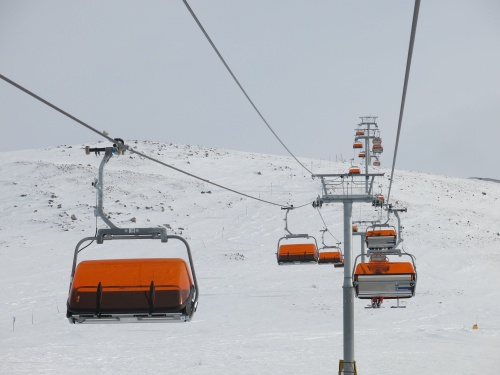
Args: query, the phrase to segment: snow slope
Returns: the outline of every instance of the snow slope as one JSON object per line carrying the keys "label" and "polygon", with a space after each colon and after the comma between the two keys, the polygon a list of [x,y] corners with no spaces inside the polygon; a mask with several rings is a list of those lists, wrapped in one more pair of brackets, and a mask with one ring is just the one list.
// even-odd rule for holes
{"label": "snow slope", "polygon": [[[106,167],[104,209],[118,226],[129,227],[166,226],[190,241],[200,288],[199,308],[191,323],[178,324],[70,325],[64,315],[74,247],[81,238],[94,235],[96,220],[93,214],[95,190],[92,186],[101,158],[85,155],[81,145],[39,150],[1,153],[0,168],[0,282],[0,374],[95,374],[182,374],[335,374],[342,355],[342,292],[343,270],[326,265],[277,266],[275,256],[277,240],[284,234],[284,213],[280,208],[238,196],[130,154],[112,158]],[[355,300],[355,349],[359,374],[445,374],[496,373],[500,364],[500,275],[497,268],[500,263],[500,185],[492,182],[396,171],[391,200],[409,209],[403,216],[405,250],[417,256],[418,277],[417,296],[402,302],[406,309],[390,309],[396,302],[386,301],[381,309],[365,309],[366,301]],[[320,181],[311,179],[293,160],[283,157],[163,143],[129,141],[138,150],[207,179],[257,197],[282,204],[302,205],[320,195]],[[123,241],[117,244],[93,245],[82,253],[81,259],[138,256],[158,256],[181,253],[174,243],[166,247],[147,241]],[[316,210],[309,206],[290,212],[289,229],[319,237],[323,224]],[[342,241],[342,205],[323,206],[321,212],[333,234]],[[305,163],[317,173],[339,173],[347,171],[348,164],[306,159]],[[370,205],[355,205],[353,220],[371,220],[379,215]],[[354,237],[355,253],[360,251],[359,237]],[[386,192],[387,179],[378,180]],[[476,321],[480,329],[471,330]],[[326,243],[337,242],[329,236]]]}

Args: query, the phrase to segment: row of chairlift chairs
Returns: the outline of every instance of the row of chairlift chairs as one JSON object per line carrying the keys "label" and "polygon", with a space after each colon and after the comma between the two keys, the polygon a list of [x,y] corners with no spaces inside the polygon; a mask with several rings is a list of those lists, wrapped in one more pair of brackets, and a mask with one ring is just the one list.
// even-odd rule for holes
{"label": "row of chairlift chairs", "polygon": [[[119,146],[124,144],[122,140],[117,139],[117,144],[104,148],[86,148],[86,154],[105,152],[99,170],[99,177],[95,184],[99,194],[98,205],[96,212],[111,228],[99,229],[94,237],[87,237],[78,242],[75,249],[67,305],[67,318],[71,323],[174,322],[185,322],[190,320],[196,310],[199,292],[190,247],[185,239],[176,235],[168,235],[165,228],[118,228],[111,223],[102,210],[103,174],[104,166],[114,154],[124,153]],[[353,282],[357,298],[370,299],[379,306],[381,301],[386,298],[409,298],[414,296],[417,278],[414,257],[397,249],[397,238],[395,228],[381,225],[366,230],[366,243],[368,248],[369,262],[356,264],[359,256],[356,259],[353,274]],[[145,239],[159,240],[163,243],[173,240],[181,241],[185,246],[189,263],[180,258],[151,258],[88,260],[78,262],[78,256],[87,246],[82,248],[83,243],[95,241],[98,245],[110,240],[130,240]],[[324,238],[327,229],[322,230],[322,247],[318,248],[316,238],[307,234],[292,234],[288,228],[288,214],[291,208],[286,208],[285,223],[285,230],[287,234],[278,241],[277,258],[278,264],[298,264],[305,263],[332,264],[336,267],[344,267],[343,255],[339,246],[326,246]],[[387,259],[392,255],[407,255],[411,257],[411,262],[392,262]],[[284,244],[282,240],[310,239],[313,241]]]}
{"label": "row of chairlift chairs", "polygon": [[[286,234],[279,239],[276,253],[278,265],[301,264],[332,264],[336,267],[344,267],[344,259],[339,244],[331,246],[326,245],[324,237],[328,229],[322,229],[322,247],[319,248],[315,237],[308,234],[294,234],[289,231],[288,226],[288,213],[293,208],[286,207],[285,221],[285,228]],[[299,241],[304,238],[307,241]],[[291,241],[293,243],[285,243]]]}
{"label": "row of chairlift chairs", "polygon": [[[368,250],[369,261],[365,263],[357,263],[362,254],[356,257],[352,276],[356,297],[363,299],[372,299],[371,307],[379,307],[384,299],[397,299],[399,307],[399,298],[410,298],[414,296],[417,278],[414,256],[396,248],[402,241],[398,241],[396,229],[388,224],[383,224],[366,228],[365,239]],[[379,155],[383,152],[382,139],[376,135],[372,140],[372,154],[375,159],[372,166],[380,166]],[[361,150],[358,156],[363,159],[367,156],[367,151],[362,150],[364,146],[362,142],[355,141],[352,148]],[[384,207],[384,196],[380,194],[374,197],[372,205],[376,207]],[[389,260],[389,256],[404,256],[410,256],[411,262],[395,262]],[[348,172],[352,175],[361,173],[361,169],[353,165]],[[356,137],[365,135],[365,130],[359,129],[355,132]],[[357,227],[353,227],[353,231],[357,231]]]}
{"label": "row of chairlift chairs", "polygon": [[[398,303],[396,307],[404,307],[399,305],[399,299],[409,298],[414,297],[417,280],[417,275],[414,256],[399,249],[396,247],[402,242],[397,240],[396,228],[387,224],[381,224],[367,228],[365,235],[368,252],[369,261],[365,263],[358,263],[361,254],[356,257],[353,269],[353,283],[355,290],[356,298],[372,300],[371,307],[379,307],[384,299],[397,299]],[[410,258],[410,261],[404,262],[391,261],[389,256],[406,256]]]}
{"label": "row of chairlift chairs", "polygon": [[[403,241],[397,237],[396,228],[387,224],[379,224],[366,229],[365,239],[368,250],[367,254],[370,260],[366,263],[358,263],[361,254],[356,257],[354,264],[352,277],[356,298],[372,300],[371,307],[379,308],[384,299],[398,299],[397,307],[405,307],[399,305],[399,298],[412,298],[415,294],[417,276],[414,256],[399,249],[398,245]],[[322,247],[318,248],[316,238],[307,234],[292,234],[288,228],[288,213],[293,208],[282,208],[287,210],[285,218],[285,227],[286,235],[278,240],[277,259],[279,265],[290,264],[315,263],[332,263],[337,267],[344,267],[343,254],[338,246],[325,246],[324,236],[327,229],[322,230]],[[372,139],[372,153],[375,158],[373,165],[380,166],[378,155],[383,152],[382,139],[378,135]],[[372,200],[372,205],[376,207],[384,207],[385,200],[383,195],[379,194]],[[390,256],[410,256],[410,262],[397,262],[388,260]],[[348,175],[356,175],[361,174],[361,167],[351,166]],[[286,245],[283,240],[296,240],[306,238],[307,242],[296,242]],[[360,149],[364,147],[362,142],[354,142],[353,149]],[[355,136],[361,136],[365,134],[364,130],[358,129]],[[365,158],[367,152],[361,151],[358,157]],[[357,233],[357,227],[353,225],[352,231]]]}
{"label": "row of chairlift chairs", "polygon": [[[372,139],[372,154],[375,159],[371,165],[378,167],[382,164],[379,159],[379,155],[383,152],[382,139],[380,136],[377,136]],[[365,147],[362,142],[355,141],[353,145],[353,149],[361,149],[357,157],[364,159],[369,151],[361,150]],[[365,134],[364,130],[356,130],[356,136],[362,136]],[[355,173],[348,172],[351,174],[358,174],[361,172],[353,172]],[[358,168],[357,166],[353,168]]]}
{"label": "row of chairlift chairs", "polygon": [[[360,299],[371,299],[371,307],[380,307],[384,299],[398,299],[397,307],[405,307],[399,305],[399,299],[410,298],[415,295],[417,276],[414,256],[397,248],[399,244],[395,227],[385,224],[379,224],[366,229],[365,236],[369,261],[365,263],[358,262],[362,254],[355,258],[352,277],[356,297]],[[307,234],[294,234],[289,231],[287,219],[290,208],[285,208],[287,212],[285,218],[285,230],[287,234],[278,240],[277,257],[278,265],[297,264],[322,264],[329,263],[337,267],[344,267],[344,260],[342,252],[339,246],[325,246],[324,237],[327,229],[322,229],[322,247],[318,248],[316,238]],[[406,256],[411,259],[407,262],[390,261],[389,256]],[[379,205],[383,205],[383,195],[373,200]],[[357,227],[353,226],[353,231],[357,231]],[[295,243],[284,243],[289,240]],[[307,240],[295,242],[299,239]]]}

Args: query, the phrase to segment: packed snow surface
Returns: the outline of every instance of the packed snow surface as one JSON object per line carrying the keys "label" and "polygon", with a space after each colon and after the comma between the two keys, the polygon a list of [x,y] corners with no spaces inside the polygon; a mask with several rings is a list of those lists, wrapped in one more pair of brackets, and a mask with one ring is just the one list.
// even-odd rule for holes
{"label": "packed snow surface", "polygon": [[[0,374],[19,374],[336,374],[343,355],[342,269],[326,265],[278,266],[275,254],[278,241],[284,234],[284,213],[280,207],[248,199],[128,153],[111,158],[105,169],[104,210],[119,227],[166,227],[170,234],[181,234],[191,245],[200,289],[199,307],[190,323],[172,324],[71,325],[65,317],[69,279],[75,246],[80,239],[94,235],[96,227],[94,181],[102,158],[85,154],[82,144],[49,149],[0,153],[1,210],[0,223]],[[404,250],[416,256],[418,279],[416,297],[400,301],[407,308],[395,309],[396,301],[385,301],[381,309],[367,309],[367,300],[355,299],[355,355],[359,374],[446,374],[497,373],[500,365],[500,184],[488,181],[455,178],[396,170],[390,201],[409,210],[402,214]],[[166,163],[232,189],[282,205],[311,203],[321,192],[319,179],[312,179],[294,160],[284,157],[155,142],[128,141],[131,146]],[[144,241],[111,241],[84,249],[79,259],[176,256],[183,254],[180,246]],[[308,204],[289,213],[289,230],[315,236],[321,246],[320,230],[325,226],[317,210]],[[324,238],[327,245],[343,240],[343,213],[341,204],[325,205],[320,211],[331,233]],[[348,163],[320,160],[304,160],[305,165],[316,173],[346,173]],[[376,220],[382,214],[369,204],[354,204],[352,220]],[[376,191],[387,192],[388,180],[384,177],[376,181]],[[360,253],[360,237],[353,238],[355,256]],[[105,227],[100,218],[96,226]],[[90,145],[104,147],[104,142]]]}

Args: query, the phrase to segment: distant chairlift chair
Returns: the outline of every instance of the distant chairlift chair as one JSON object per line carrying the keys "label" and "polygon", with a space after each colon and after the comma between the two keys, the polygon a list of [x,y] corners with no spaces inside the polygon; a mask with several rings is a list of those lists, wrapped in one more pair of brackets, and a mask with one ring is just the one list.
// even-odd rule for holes
{"label": "distant chairlift chair", "polygon": [[[294,208],[289,207],[285,207],[286,212],[285,219],[285,231],[288,233],[283,237],[278,240],[277,259],[278,265],[290,264],[317,263],[319,256],[317,242],[315,237],[305,234],[293,234],[288,229],[288,222],[287,220],[289,211]],[[311,239],[315,242],[304,242],[285,244],[280,243],[284,240],[293,240],[295,239]]]}
{"label": "distant chairlift chair", "polygon": [[397,237],[395,228],[391,226],[385,225],[381,225],[372,227],[366,229],[366,244],[369,249],[388,249],[392,248],[396,245],[396,241]]}
{"label": "distant chairlift chair", "polygon": [[319,254],[318,263],[321,264],[333,264],[336,268],[340,267],[344,267],[344,260],[342,252],[339,246],[327,246],[324,241],[324,236],[327,229],[322,230],[322,246],[319,250]]}

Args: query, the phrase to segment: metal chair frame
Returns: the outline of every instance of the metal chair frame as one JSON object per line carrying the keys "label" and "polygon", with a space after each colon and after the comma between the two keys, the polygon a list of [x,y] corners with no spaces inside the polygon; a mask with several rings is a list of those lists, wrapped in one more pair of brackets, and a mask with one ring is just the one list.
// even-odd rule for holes
{"label": "metal chair frame", "polygon": [[[318,247],[317,241],[315,237],[308,234],[295,234],[291,232],[288,228],[288,215],[289,211],[293,209],[293,207],[284,207],[281,209],[286,210],[285,219],[284,218],[285,224],[285,230],[287,234],[279,239],[278,242],[276,256],[279,265],[283,264],[306,263],[314,263],[318,261],[319,252]],[[314,261],[310,261],[302,262],[299,261],[295,262],[280,262],[279,257],[279,253],[280,245],[282,240],[296,239],[299,238],[304,238],[306,239],[313,238],[316,250],[315,252]]]}

